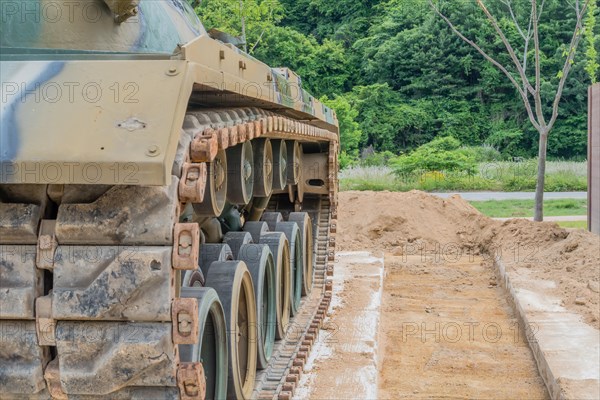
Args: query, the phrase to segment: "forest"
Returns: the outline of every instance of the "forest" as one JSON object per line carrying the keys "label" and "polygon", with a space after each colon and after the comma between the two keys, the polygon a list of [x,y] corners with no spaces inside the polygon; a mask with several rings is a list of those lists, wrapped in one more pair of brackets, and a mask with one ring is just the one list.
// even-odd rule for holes
{"label": "forest", "polygon": [[[476,51],[453,33],[445,22],[435,14],[427,0],[205,0],[197,4],[196,11],[207,28],[215,28],[237,36],[246,35],[247,52],[272,66],[286,66],[301,74],[305,88],[334,108],[340,121],[342,147],[341,164],[346,165],[359,158],[365,149],[390,157],[405,154],[437,138],[452,137],[464,146],[479,146],[496,149],[503,159],[530,158],[537,156],[538,133],[531,125],[520,98],[508,79]],[[592,1],[585,20],[586,34],[579,47],[560,105],[560,116],[549,138],[548,153],[550,159],[585,160],[587,152],[587,87],[599,77],[599,47],[598,4]],[[575,28],[575,14],[568,0],[541,0],[544,8],[540,23],[540,39],[543,97],[549,108],[566,56],[565,52]],[[505,65],[511,64],[504,47],[474,1],[438,1],[448,17],[462,32]],[[515,23],[525,26],[529,18],[530,0],[513,0],[514,20],[507,9],[505,0],[491,0],[486,3],[518,52],[524,52],[524,44]]]}

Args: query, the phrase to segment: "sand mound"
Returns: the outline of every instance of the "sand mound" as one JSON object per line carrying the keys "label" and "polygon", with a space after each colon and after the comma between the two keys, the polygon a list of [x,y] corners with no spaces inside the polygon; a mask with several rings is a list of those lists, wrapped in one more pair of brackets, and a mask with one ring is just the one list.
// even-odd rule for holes
{"label": "sand mound", "polygon": [[429,248],[439,243],[448,244],[458,244],[462,247],[469,248],[477,245],[473,238],[477,236],[477,232],[487,227],[492,221],[481,214],[467,202],[458,196],[445,200],[417,191],[413,191],[406,193],[378,192],[340,192],[339,232],[337,239],[338,249],[343,250],[353,250],[359,248],[392,252],[402,251],[402,248],[420,242]]}
{"label": "sand mound", "polygon": [[535,223],[525,220],[495,221],[482,215],[467,202],[457,196],[444,200],[416,190],[406,193],[378,192],[340,192],[340,207],[337,239],[338,249],[343,251],[362,250],[380,251],[397,255],[413,253],[417,248],[428,253],[460,250],[464,253],[500,255],[508,268],[525,272],[533,278],[556,281],[557,287],[551,294],[561,297],[564,306],[581,314],[588,323],[600,329],[600,296],[598,292],[600,269],[600,237],[582,230],[566,230],[553,223]]}

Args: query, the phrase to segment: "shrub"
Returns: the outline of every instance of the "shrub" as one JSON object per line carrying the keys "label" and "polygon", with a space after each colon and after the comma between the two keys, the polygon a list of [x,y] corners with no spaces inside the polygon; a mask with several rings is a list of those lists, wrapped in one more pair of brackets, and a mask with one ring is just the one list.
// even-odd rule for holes
{"label": "shrub", "polygon": [[361,165],[368,167],[381,166],[387,166],[390,161],[396,157],[392,152],[388,151],[382,152],[376,152],[369,154],[361,161]]}
{"label": "shrub", "polygon": [[395,172],[399,175],[404,175],[417,172],[430,171],[448,172],[455,171],[460,171],[468,174],[472,174],[476,172],[477,163],[474,155],[470,152],[460,148],[460,142],[456,139],[452,137],[442,137],[434,140],[426,144],[421,146],[408,155],[401,156],[392,161]]}
{"label": "shrub", "polygon": [[483,146],[466,146],[461,149],[465,154],[474,157],[475,161],[479,163],[501,161],[503,158],[501,153],[497,149],[492,146],[483,144]]}

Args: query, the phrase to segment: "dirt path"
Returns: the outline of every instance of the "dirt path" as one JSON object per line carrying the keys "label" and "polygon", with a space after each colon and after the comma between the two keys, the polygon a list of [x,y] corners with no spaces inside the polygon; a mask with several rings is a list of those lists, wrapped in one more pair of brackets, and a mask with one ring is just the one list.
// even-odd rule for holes
{"label": "dirt path", "polygon": [[383,258],[374,256],[367,252],[357,253],[337,253],[331,310],[325,321],[316,345],[305,367],[305,371],[295,395],[295,400],[312,399],[316,400],[343,399],[377,399],[378,363],[378,330],[380,314],[383,268]]}
{"label": "dirt path", "polygon": [[[547,281],[541,295],[550,298],[590,329],[598,331],[599,323],[599,291],[600,245],[599,238],[581,230],[567,231],[552,223],[534,223],[526,220],[494,221],[484,216],[462,199],[455,197],[443,199],[415,191],[410,193],[368,192],[341,192],[336,242],[339,252],[368,252],[385,255],[382,282],[367,262],[339,263],[335,270],[333,308],[321,337],[335,337],[333,342],[318,343],[306,367],[295,399],[447,399],[547,399],[548,395],[526,339],[508,302],[509,295],[496,281],[496,270],[483,256],[500,258],[521,289],[531,289],[531,282]],[[374,307],[373,296],[380,289],[381,303]],[[560,349],[563,341],[564,337],[556,337]],[[550,320],[550,333],[557,336]],[[572,343],[581,347],[579,338]]]}
{"label": "dirt path", "polygon": [[534,359],[508,304],[503,289],[497,286],[493,270],[478,258],[465,256],[458,260],[447,256],[435,257],[428,255],[403,257],[388,256],[385,260],[386,277],[384,283],[380,333],[380,368],[379,399],[408,398],[544,399],[548,396],[542,380],[538,374]]}

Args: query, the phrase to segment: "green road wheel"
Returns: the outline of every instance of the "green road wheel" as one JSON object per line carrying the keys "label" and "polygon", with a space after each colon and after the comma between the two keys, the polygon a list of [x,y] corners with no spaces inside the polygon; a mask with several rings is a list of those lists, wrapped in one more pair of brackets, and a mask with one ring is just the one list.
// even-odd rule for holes
{"label": "green road wheel", "polygon": [[260,238],[259,243],[268,245],[271,251],[275,265],[277,322],[276,335],[276,339],[283,339],[290,322],[290,304],[291,276],[289,252],[289,244],[284,233],[276,232],[264,233]]}
{"label": "green road wheel", "polygon": [[270,231],[275,231],[275,227],[278,222],[283,222],[284,220],[282,214],[278,212],[264,212],[260,220],[266,222],[268,226]]}
{"label": "green road wheel", "polygon": [[181,362],[202,362],[206,381],[206,399],[223,399],[227,396],[228,362],[227,330],[223,308],[216,291],[210,288],[198,287],[182,287],[181,298],[193,298],[198,300],[199,339],[196,345],[179,345],[179,358]]}
{"label": "green road wheel", "polygon": [[241,247],[238,259],[245,262],[252,276],[253,284],[256,297],[257,313],[257,336],[258,368],[262,369],[266,368],[271,357],[273,350],[275,338],[276,322],[276,286],[274,260],[272,254],[268,245],[260,244],[246,244]]}
{"label": "green road wheel", "polygon": [[200,268],[205,278],[213,262],[234,261],[234,257],[230,247],[226,244],[221,243],[219,244],[202,244],[200,250]]}
{"label": "green road wheel", "polygon": [[298,224],[294,222],[278,222],[275,227],[275,231],[284,233],[288,241],[290,250],[290,265],[291,275],[290,306],[291,315],[295,316],[298,311],[300,306],[304,283],[303,278],[304,259],[303,246],[301,234]]}
{"label": "green road wheel", "polygon": [[245,205],[249,203],[253,194],[254,177],[253,158],[254,160],[252,145],[248,141],[230,148],[226,151],[228,164],[227,199],[231,204],[241,205]]}
{"label": "green road wheel", "polygon": [[255,196],[264,197],[268,197],[271,195],[273,188],[273,151],[271,141],[265,138],[260,138],[252,141],[254,156],[254,183],[253,190]]}
{"label": "green road wheel", "polygon": [[232,232],[227,233],[224,237],[223,242],[229,246],[232,252],[234,259],[239,259],[238,255],[240,248],[244,245],[253,243],[252,235],[248,232]]}
{"label": "green road wheel", "polygon": [[241,261],[228,261],[224,262],[213,262],[206,279],[206,286],[215,289],[223,306],[228,335],[228,373],[227,398],[243,400],[251,397],[254,388],[257,360],[256,332],[257,320],[255,297],[252,278],[245,263]]}
{"label": "green road wheel", "polygon": [[287,148],[286,141],[282,140],[271,140],[273,156],[273,190],[283,190],[287,185],[288,171],[287,173],[288,163],[288,153]]}
{"label": "green road wheel", "polygon": [[208,164],[208,169],[207,182],[202,203],[193,203],[195,213],[201,217],[214,217],[222,214],[227,198],[227,159],[225,151],[220,150],[217,154],[216,158]]}
{"label": "green road wheel", "polygon": [[313,275],[313,228],[311,219],[308,213],[304,212],[291,212],[287,221],[292,222],[296,222],[299,226],[302,239],[302,245],[304,254],[303,261],[304,259],[303,278],[304,282],[302,292],[303,295],[308,295],[312,289],[314,276]]}

